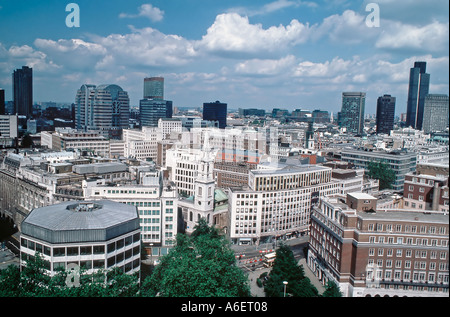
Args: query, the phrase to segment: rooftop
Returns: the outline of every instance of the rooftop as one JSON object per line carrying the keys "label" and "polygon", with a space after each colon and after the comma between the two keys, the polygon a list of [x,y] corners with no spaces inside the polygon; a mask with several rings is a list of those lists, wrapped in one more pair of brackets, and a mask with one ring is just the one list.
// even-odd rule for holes
{"label": "rooftop", "polygon": [[98,201],[88,201],[84,202],[70,201],[44,207],[34,209],[24,220],[22,224],[22,233],[50,243],[67,243],[82,242],[105,241],[133,230],[139,229],[139,217],[135,206],[115,202],[107,200],[100,200]]}

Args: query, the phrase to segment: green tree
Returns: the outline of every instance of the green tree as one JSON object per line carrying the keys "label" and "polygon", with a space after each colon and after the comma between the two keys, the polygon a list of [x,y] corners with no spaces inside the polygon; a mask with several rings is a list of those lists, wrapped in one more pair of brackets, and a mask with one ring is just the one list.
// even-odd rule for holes
{"label": "green tree", "polygon": [[19,283],[20,285],[20,272],[19,268],[13,265],[9,265],[8,267],[0,271],[0,297],[12,297],[17,296],[20,292]]}
{"label": "green tree", "polygon": [[87,274],[85,270],[80,270],[80,282],[78,286],[71,286],[67,283],[67,279],[69,272],[63,269],[59,270],[52,278],[47,274],[45,269],[48,265],[38,252],[34,257],[30,257],[21,271],[16,267],[11,265],[5,269],[0,271],[0,297],[106,297],[132,297],[139,296],[139,289],[138,276],[124,273],[122,269],[116,268],[112,270],[99,270],[92,274]]}
{"label": "green tree", "polygon": [[341,294],[339,286],[335,283],[331,281],[328,281],[326,286],[326,290],[323,292],[322,297],[342,297],[342,292]]}
{"label": "green tree", "polygon": [[392,185],[395,180],[395,174],[394,172],[386,163],[374,161],[370,161],[367,166],[368,170],[368,176],[371,178],[380,180],[379,181],[379,188],[380,190],[387,189],[391,189]]}
{"label": "green tree", "polygon": [[163,256],[151,276],[147,277],[143,282],[141,289],[142,296],[186,297],[250,297],[250,290],[247,276],[237,267],[234,253],[224,235],[220,234],[215,227],[209,227],[205,220],[201,219],[190,237],[184,234],[178,234],[176,244],[167,255]]}
{"label": "green tree", "polygon": [[304,270],[302,265],[298,265],[290,248],[287,245],[283,244],[276,250],[276,258],[268,279],[264,290],[267,297],[280,297],[284,296],[285,286],[283,282],[289,282],[286,286],[286,293],[290,294],[290,296],[299,297],[318,297],[318,290],[311,283],[309,279],[305,275]]}

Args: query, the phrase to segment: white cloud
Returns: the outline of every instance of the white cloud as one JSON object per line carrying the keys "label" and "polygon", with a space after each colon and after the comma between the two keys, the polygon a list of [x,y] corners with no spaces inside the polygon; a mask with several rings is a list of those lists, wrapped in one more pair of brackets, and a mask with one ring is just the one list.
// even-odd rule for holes
{"label": "white cloud", "polygon": [[240,75],[261,76],[274,76],[290,72],[290,69],[295,65],[296,59],[292,54],[277,60],[273,59],[254,59],[246,61],[240,63],[235,66],[235,72]]}
{"label": "white cloud", "polygon": [[227,13],[236,13],[252,17],[252,16],[263,15],[269,14],[283,9],[288,8],[294,7],[294,8],[303,6],[305,7],[315,8],[319,6],[314,2],[294,0],[276,0],[278,1],[271,2],[259,8],[237,7],[229,9]]}
{"label": "white cloud", "polygon": [[383,21],[386,26],[383,32],[378,39],[375,45],[378,48],[390,50],[407,50],[417,52],[448,52],[449,40],[448,41],[449,29],[449,23],[442,23],[435,21],[430,24],[421,27],[412,25],[404,24],[399,22]]}
{"label": "white cloud", "polygon": [[250,24],[248,17],[243,17],[236,13],[226,13],[217,16],[212,26],[208,28],[207,32],[197,44],[197,48],[206,50],[206,51],[224,55],[228,53],[231,58],[235,54],[244,54],[263,55],[281,51],[290,46],[305,42],[308,37],[308,30],[309,26],[305,25],[294,19],[288,26],[275,26],[265,29],[259,24]]}
{"label": "white cloud", "polygon": [[128,18],[145,17],[149,19],[154,22],[157,22],[162,20],[165,12],[156,7],[154,7],[150,4],[142,4],[138,9],[138,14],[132,14],[122,13],[118,16],[121,18]]}

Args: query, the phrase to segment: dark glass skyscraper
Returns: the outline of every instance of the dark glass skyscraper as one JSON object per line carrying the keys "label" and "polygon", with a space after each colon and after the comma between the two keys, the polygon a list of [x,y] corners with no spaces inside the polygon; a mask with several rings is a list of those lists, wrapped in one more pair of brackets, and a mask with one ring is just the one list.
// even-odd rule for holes
{"label": "dark glass skyscraper", "polygon": [[378,98],[377,103],[377,112],[376,117],[377,131],[377,135],[382,133],[386,134],[390,134],[390,131],[393,130],[394,121],[395,109],[396,98],[389,95],[385,95]]}
{"label": "dark glass skyscraper", "polygon": [[0,115],[4,115],[5,113],[5,93],[4,89],[0,89]]}
{"label": "dark glass skyscraper", "polygon": [[227,125],[227,105],[226,103],[222,103],[219,101],[217,101],[213,103],[204,103],[203,106],[203,120],[214,121],[218,121],[219,123],[219,128],[224,130]]}
{"label": "dark glass skyscraper", "polygon": [[141,99],[140,102],[140,108],[139,113],[141,127],[158,127],[158,120],[161,118],[172,118],[173,106],[172,101],[161,100],[157,99]]}
{"label": "dark glass skyscraper", "polygon": [[426,73],[426,62],[415,62],[414,67],[410,71],[409,89],[408,93],[406,126],[412,127],[415,129],[422,130],[424,107],[425,101],[425,97],[429,92],[430,74]]}
{"label": "dark glass skyscraper", "polygon": [[12,75],[13,79],[13,91],[14,113],[25,116],[28,118],[30,118],[32,114],[33,94],[32,75],[32,68],[23,65],[22,69],[18,69],[14,71]]}

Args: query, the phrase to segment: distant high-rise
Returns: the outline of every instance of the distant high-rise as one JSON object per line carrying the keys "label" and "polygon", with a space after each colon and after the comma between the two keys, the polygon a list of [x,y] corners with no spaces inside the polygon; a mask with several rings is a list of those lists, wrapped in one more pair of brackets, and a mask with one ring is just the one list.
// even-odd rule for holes
{"label": "distant high-rise", "polygon": [[377,124],[377,134],[390,134],[390,131],[393,130],[394,122],[395,109],[396,97],[392,97],[391,95],[385,95],[378,98],[377,103],[376,126]]}
{"label": "distant high-rise", "polygon": [[361,135],[364,131],[364,121],[365,103],[366,93],[360,92],[344,92],[342,95],[342,107],[341,111],[339,115],[339,121],[340,127],[346,127],[348,132]]}
{"label": "distant high-rise", "polygon": [[157,127],[159,119],[164,118],[172,118],[173,106],[172,101],[161,100],[157,99],[150,99],[146,98],[141,100],[140,101],[140,107],[139,112],[140,122],[142,127]]}
{"label": "distant high-rise", "polygon": [[75,103],[75,127],[80,130],[85,131],[96,131],[105,137],[115,139],[120,138],[122,129],[129,127],[129,98],[127,92],[117,85],[102,85],[98,86],[92,85],[83,85],[77,92]]}
{"label": "distant high-rise", "polygon": [[226,103],[222,103],[219,101],[215,101],[217,102],[209,103],[204,103],[203,106],[203,120],[214,121],[218,121],[219,123],[219,128],[224,130],[227,125],[227,105]]}
{"label": "distant high-rise", "polygon": [[164,78],[162,77],[150,77],[144,79],[144,99],[154,99],[163,100],[164,98]]}
{"label": "distant high-rise", "polygon": [[0,115],[4,115],[5,113],[5,93],[4,89],[1,89],[0,87]]}
{"label": "distant high-rise", "polygon": [[429,94],[425,97],[424,108],[423,131],[426,133],[434,132],[443,131],[449,126],[449,96],[442,94]]}
{"label": "distant high-rise", "polygon": [[32,114],[33,96],[33,87],[32,72],[32,68],[23,65],[22,69],[15,69],[12,75],[13,79],[13,92],[14,112],[19,115],[23,115],[30,119]]}
{"label": "distant high-rise", "polygon": [[426,62],[415,62],[414,67],[410,69],[410,75],[408,96],[407,105],[407,112],[406,125],[418,130],[422,129],[425,98],[425,97],[429,92],[430,74],[426,73]]}

